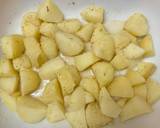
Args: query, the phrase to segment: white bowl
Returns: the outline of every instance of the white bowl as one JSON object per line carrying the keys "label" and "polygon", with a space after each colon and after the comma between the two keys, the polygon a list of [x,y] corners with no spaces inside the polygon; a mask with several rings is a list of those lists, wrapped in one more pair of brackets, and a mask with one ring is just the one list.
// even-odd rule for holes
{"label": "white bowl", "polygon": [[[70,17],[80,17],[79,13],[82,9],[91,4],[95,4],[103,6],[106,10],[106,21],[110,20],[119,19],[125,20],[129,15],[135,12],[142,12],[148,18],[150,26],[150,33],[152,34],[154,42],[154,46],[156,51],[156,56],[152,58],[148,58],[147,60],[154,62],[157,66],[158,67],[156,72],[153,77],[155,78],[153,79],[159,80],[160,72],[160,41],[159,43],[160,35],[160,0],[55,0],[55,1],[59,6],[62,10],[67,18]],[[19,33],[20,31],[20,26],[22,15],[27,11],[32,10],[36,10],[36,6],[42,1],[40,0],[0,0],[0,36],[6,34]],[[15,113],[12,113],[7,110],[1,102],[0,104],[0,128],[54,128],[52,127],[61,128],[68,128],[70,127],[68,123],[64,121],[59,123],[54,124],[50,124],[46,121],[36,124],[27,124],[22,121]],[[124,124],[120,123],[117,121],[115,121],[115,124],[110,127],[119,128],[159,128],[160,126],[160,102],[154,105],[154,112],[150,114],[134,119],[129,121]]]}

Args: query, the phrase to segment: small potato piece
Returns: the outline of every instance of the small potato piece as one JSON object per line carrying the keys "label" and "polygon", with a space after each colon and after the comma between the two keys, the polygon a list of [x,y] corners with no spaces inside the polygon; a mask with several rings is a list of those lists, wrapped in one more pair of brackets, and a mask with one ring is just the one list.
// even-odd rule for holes
{"label": "small potato piece", "polygon": [[5,36],[1,38],[1,45],[2,51],[7,59],[13,59],[20,56],[24,53],[25,49],[23,41],[23,37],[20,35],[8,35],[10,36]]}
{"label": "small potato piece", "polygon": [[144,49],[143,49],[137,45],[132,43],[130,44],[125,48],[123,50],[125,56],[130,59],[137,59],[143,57],[144,53],[145,53]]}
{"label": "small potato piece", "polygon": [[17,112],[18,114],[24,122],[31,123],[36,123],[41,121],[45,118],[46,114],[47,106],[38,100],[37,100],[34,98],[30,96],[22,96],[18,98],[17,101]]}
{"label": "small potato piece", "polygon": [[138,64],[137,68],[137,72],[139,72],[144,78],[148,79],[148,77],[149,77],[153,74],[156,69],[156,65],[154,63],[148,62],[142,62]]}
{"label": "small potato piece", "polygon": [[39,70],[39,74],[41,78],[41,79],[45,80],[43,79],[47,80],[51,80],[55,78],[56,76],[57,71],[65,65],[65,64],[61,58],[60,57],[56,57],[56,58],[50,60],[43,64]]}
{"label": "small potato piece", "polygon": [[42,20],[46,22],[61,22],[64,18],[64,16],[60,10],[57,5],[50,0],[46,0],[39,6],[38,11],[38,17]]}
{"label": "small potato piece", "polygon": [[41,81],[40,82],[40,78],[38,74],[38,73],[30,69],[21,69],[20,72],[20,78],[21,86],[20,88],[22,96],[29,94],[36,90],[39,86]]}
{"label": "small potato piece", "polygon": [[117,103],[119,106],[123,108],[123,107],[126,103],[128,99],[126,98],[122,98],[118,100]]}
{"label": "small potato piece", "polygon": [[68,33],[73,33],[77,32],[80,28],[81,26],[81,22],[77,19],[69,19],[65,20],[57,24],[57,27],[62,31]]}
{"label": "small potato piece", "polygon": [[17,58],[13,59],[13,63],[14,69],[19,70],[22,68],[31,68],[32,65],[31,64],[30,60],[27,55],[26,56],[25,54]]}
{"label": "small potato piece", "polygon": [[93,5],[91,6],[90,6],[82,11],[81,14],[82,18],[87,21],[93,23],[102,23],[104,19],[104,9],[100,7]]}
{"label": "small potato piece", "polygon": [[52,39],[44,36],[41,36],[41,40],[40,41],[41,47],[48,59],[50,59],[55,58],[58,54],[58,48],[56,44],[55,40]]}
{"label": "small potato piece", "polygon": [[132,86],[141,85],[139,84],[144,84],[146,80],[145,79],[139,72],[131,70],[128,70],[127,74],[126,75],[126,76],[130,81],[132,85]]}
{"label": "small potato piece", "polygon": [[89,127],[90,128],[100,128],[106,125],[110,122],[112,121],[112,119],[104,115],[101,111],[97,103],[95,102],[93,103],[91,103],[87,106],[86,111],[86,117],[87,123]]}
{"label": "small potato piece", "polygon": [[79,54],[83,51],[84,47],[84,44],[81,39],[76,36],[72,34],[61,32],[60,31],[56,33],[56,41],[60,51],[65,55],[68,56],[74,56]]}
{"label": "small potato piece", "polygon": [[143,14],[137,13],[134,14],[128,18],[128,19],[125,24],[124,29],[128,31],[130,33],[134,35],[139,37],[144,36],[148,33],[148,28],[149,30],[148,23],[146,18]]}
{"label": "small potato piece", "polygon": [[119,113],[120,115],[121,110],[120,106],[117,104],[116,103],[112,98],[105,87],[104,87],[102,88],[101,88],[99,96],[99,100],[100,108],[103,114],[110,117],[114,118],[118,117]]}
{"label": "small potato piece", "polygon": [[134,90],[135,96],[140,96],[146,100],[147,98],[147,93],[148,93],[146,84],[141,84],[139,85],[134,87]]}
{"label": "small potato piece", "polygon": [[91,103],[95,101],[95,97],[90,93],[85,91],[85,103],[87,104]]}
{"label": "small potato piece", "polygon": [[99,62],[95,64],[92,66],[92,69],[98,82],[100,86],[100,87],[107,86],[110,84],[114,77],[114,71],[115,73],[114,69],[110,63],[104,62]]}
{"label": "small potato piece", "polygon": [[94,25],[92,24],[88,24],[90,23],[86,24],[75,34],[78,36],[83,40],[86,42],[90,41],[94,28]]}
{"label": "small potato piece", "polygon": [[138,96],[136,96],[134,97],[128,101],[124,107],[123,108],[121,114],[120,112],[120,117],[121,121],[126,121],[132,118],[134,118],[142,115],[145,114],[152,112],[152,109],[150,105],[148,104],[147,103],[144,99]]}
{"label": "small potato piece", "polygon": [[128,79],[126,77],[122,76],[117,76],[119,77],[114,78],[113,82],[111,84],[108,88],[108,90],[111,96],[113,96],[125,98],[129,98],[133,97],[134,93],[134,91],[132,87],[132,85]]}
{"label": "small potato piece", "polygon": [[92,52],[86,52],[82,54],[77,56],[74,58],[76,67],[77,67],[79,71],[82,71],[86,69],[90,66],[94,64],[95,63],[100,60],[99,58],[95,56]]}
{"label": "small potato piece", "polygon": [[84,78],[90,78],[94,77],[94,72],[93,74],[92,68],[91,70],[90,68],[80,73],[81,77]]}

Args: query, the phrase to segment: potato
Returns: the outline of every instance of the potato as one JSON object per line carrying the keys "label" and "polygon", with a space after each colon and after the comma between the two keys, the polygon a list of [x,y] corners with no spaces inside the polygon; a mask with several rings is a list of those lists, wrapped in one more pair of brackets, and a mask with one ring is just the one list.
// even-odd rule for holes
{"label": "potato", "polygon": [[23,37],[20,35],[8,35],[10,36],[5,36],[1,38],[1,46],[2,52],[5,56],[7,59],[13,59],[22,55],[23,54],[25,49],[23,41]]}
{"label": "potato", "polygon": [[77,32],[80,28],[81,26],[81,22],[77,19],[69,19],[65,20],[57,24],[57,27],[62,31],[68,33],[73,33]]}
{"label": "potato", "polygon": [[41,40],[40,41],[41,47],[48,59],[51,59],[56,57],[57,55],[58,57],[58,48],[56,44],[55,40],[52,39],[44,36],[41,36]]}
{"label": "potato", "polygon": [[79,84],[80,80],[80,75],[76,68],[76,67],[69,65],[67,65],[65,66],[60,69],[59,70],[57,73],[57,77],[60,83],[63,95],[64,96],[65,96],[73,92],[74,88]]}
{"label": "potato", "polygon": [[137,45],[132,43],[130,44],[125,48],[123,50],[125,56],[130,59],[137,59],[143,57],[144,53],[145,53],[144,49],[143,49]]}
{"label": "potato", "polygon": [[77,33],[76,31],[76,35],[80,37],[80,38],[86,42],[90,41],[92,34],[94,30],[94,25],[89,23],[87,24],[85,24]]}
{"label": "potato", "polygon": [[20,72],[20,83],[21,83],[20,87],[21,85],[20,89],[22,96],[26,95],[31,93],[37,89],[38,89],[39,86],[41,81],[40,82],[40,78],[38,74],[38,73],[30,69],[21,69]]}
{"label": "potato", "polygon": [[144,84],[146,80],[145,79],[139,72],[131,70],[128,70],[127,74],[126,75],[126,76],[130,81],[132,85],[132,86],[141,85],[139,84]]}
{"label": "potato", "polygon": [[95,79],[91,78],[83,78],[80,83],[80,86],[84,88],[83,89],[90,93],[90,94],[94,96],[94,99],[95,97],[98,101],[99,95],[99,90],[100,92],[99,86]]}
{"label": "potato", "polygon": [[147,79],[153,74],[156,69],[156,65],[154,63],[148,62],[140,62],[137,67],[137,71],[145,78]]}
{"label": "potato", "polygon": [[121,97],[124,98],[129,98],[133,97],[134,93],[134,90],[133,90],[131,82],[125,77],[123,76],[118,76],[114,78],[114,79],[108,88],[108,90],[111,96]]}
{"label": "potato", "polygon": [[105,87],[101,88],[99,96],[99,102],[100,108],[103,114],[109,117],[115,118],[118,117],[119,113],[120,115],[121,110],[120,106],[117,104],[116,103],[112,98],[109,93]]}
{"label": "potato", "polygon": [[18,98],[17,101],[17,112],[18,114],[24,122],[31,123],[35,123],[39,122],[45,118],[46,114],[47,106],[41,102],[30,96],[22,96]]}
{"label": "potato", "polygon": [[41,66],[39,70],[39,74],[41,78],[41,79],[45,80],[43,79],[47,80],[51,80],[55,78],[56,76],[56,72],[65,65],[65,64],[61,58],[60,57],[56,57],[56,58],[50,60],[45,63]]}
{"label": "potato", "polygon": [[57,5],[50,0],[46,0],[39,6],[38,11],[38,17],[42,20],[46,22],[61,22],[64,18],[64,16],[60,10]]}
{"label": "potato", "polygon": [[160,99],[160,84],[157,82],[153,80],[151,80],[149,79],[146,84],[147,86],[147,102],[151,104],[153,104]]}
{"label": "potato", "polygon": [[102,23],[104,19],[104,9],[100,7],[93,5],[91,6],[90,6],[82,11],[81,14],[82,18],[87,21],[92,23],[96,23],[94,24],[98,23]]}
{"label": "potato", "polygon": [[58,28],[56,24],[51,23],[43,22],[40,27],[40,32],[41,34],[50,38],[54,38],[53,39],[55,38],[55,34],[58,30]]}
{"label": "potato", "polygon": [[94,72],[93,74],[92,68],[91,70],[90,68],[80,73],[81,77],[84,78],[90,78],[94,77]]}
{"label": "potato", "polygon": [[71,111],[70,108],[70,101],[71,95],[66,95],[68,96],[64,96],[64,103],[65,111],[67,112]]}
{"label": "potato", "polygon": [[74,58],[75,57],[65,56],[64,55],[60,53],[60,57],[63,59],[66,64],[71,65],[75,65]]}
{"label": "potato", "polygon": [[95,97],[90,93],[86,91],[85,92],[85,103],[87,104],[91,103],[95,101]]}
{"label": "potato", "polygon": [[86,111],[86,117],[87,123],[89,127],[90,128],[100,128],[106,125],[110,122],[112,121],[112,119],[108,117],[103,114],[102,113],[97,103],[95,102],[93,103],[91,103],[87,106]]}
{"label": "potato", "polygon": [[148,93],[146,84],[141,84],[139,85],[134,87],[134,92],[136,96],[140,96],[146,100],[147,98],[147,93]]}
{"label": "potato", "polygon": [[52,102],[54,103],[49,104],[47,109],[47,113],[46,117],[49,122],[52,123],[60,121],[65,119],[65,114],[64,107],[61,103],[57,102]]}
{"label": "potato", "polygon": [[92,52],[84,52],[84,53],[79,55],[74,58],[76,67],[77,67],[79,71],[82,71],[86,69],[90,66],[94,64],[95,63],[100,60],[99,58],[95,56]]}
{"label": "potato", "polygon": [[138,37],[145,36],[148,32],[149,26],[148,28],[148,23],[146,18],[143,14],[139,13],[136,13],[134,14],[128,18],[128,19],[125,24],[124,29],[128,31],[130,33]]}
{"label": "potato", "polygon": [[85,116],[85,108],[84,107],[80,109],[81,110],[70,112],[68,112],[65,114],[68,122],[71,124],[72,128],[87,128],[87,124]]}
{"label": "potato", "polygon": [[31,68],[32,65],[31,64],[30,60],[28,56],[24,54],[24,55],[21,56],[17,58],[13,59],[12,63],[13,62],[14,69],[18,70],[18,71],[22,68]]}
{"label": "potato", "polygon": [[104,62],[99,62],[95,64],[92,66],[92,69],[98,82],[100,86],[100,87],[107,86],[110,84],[114,77],[114,71],[115,73],[114,69],[110,63]]}
{"label": "potato", "polygon": [[57,32],[56,35],[56,41],[60,51],[65,55],[68,56],[74,56],[79,54],[83,51],[84,47],[84,44],[81,39],[76,36],[72,34],[61,32]]}
{"label": "potato", "polygon": [[118,100],[117,103],[119,106],[123,108],[123,107],[126,103],[128,99],[126,98],[122,98]]}
{"label": "potato", "polygon": [[142,116],[140,115],[146,114],[152,112],[152,109],[150,105],[148,104],[147,103],[144,99],[138,96],[136,96],[134,97],[128,101],[124,107],[123,108],[121,114],[120,112],[120,117],[121,121],[125,121],[131,119],[135,117]]}

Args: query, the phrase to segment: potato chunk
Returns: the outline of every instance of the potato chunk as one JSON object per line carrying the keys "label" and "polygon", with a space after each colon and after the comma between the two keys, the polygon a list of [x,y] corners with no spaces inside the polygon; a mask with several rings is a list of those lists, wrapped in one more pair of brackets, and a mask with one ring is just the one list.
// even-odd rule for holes
{"label": "potato chunk", "polygon": [[117,103],[119,106],[123,108],[123,107],[126,103],[128,99],[126,98],[122,98],[118,100]]}
{"label": "potato chunk", "polygon": [[136,96],[140,96],[146,100],[147,100],[147,96],[148,92],[146,84],[141,84],[139,85],[134,87],[134,92]]}
{"label": "potato chunk", "polygon": [[85,103],[87,104],[91,103],[95,101],[95,97],[90,93],[86,91],[85,92]]}

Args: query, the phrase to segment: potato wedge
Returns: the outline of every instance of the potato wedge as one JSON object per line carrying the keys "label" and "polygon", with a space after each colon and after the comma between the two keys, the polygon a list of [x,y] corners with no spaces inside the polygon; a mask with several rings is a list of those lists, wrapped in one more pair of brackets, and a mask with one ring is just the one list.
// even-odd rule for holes
{"label": "potato wedge", "polygon": [[123,108],[126,103],[128,99],[126,98],[120,98],[117,102],[118,105]]}
{"label": "potato wedge", "polygon": [[95,97],[90,93],[86,91],[85,92],[85,103],[87,104],[91,103],[95,101]]}
{"label": "potato wedge", "polygon": [[135,96],[140,96],[146,100],[147,100],[147,93],[148,95],[147,85],[145,84],[141,84],[139,85],[134,87],[134,92]]}

